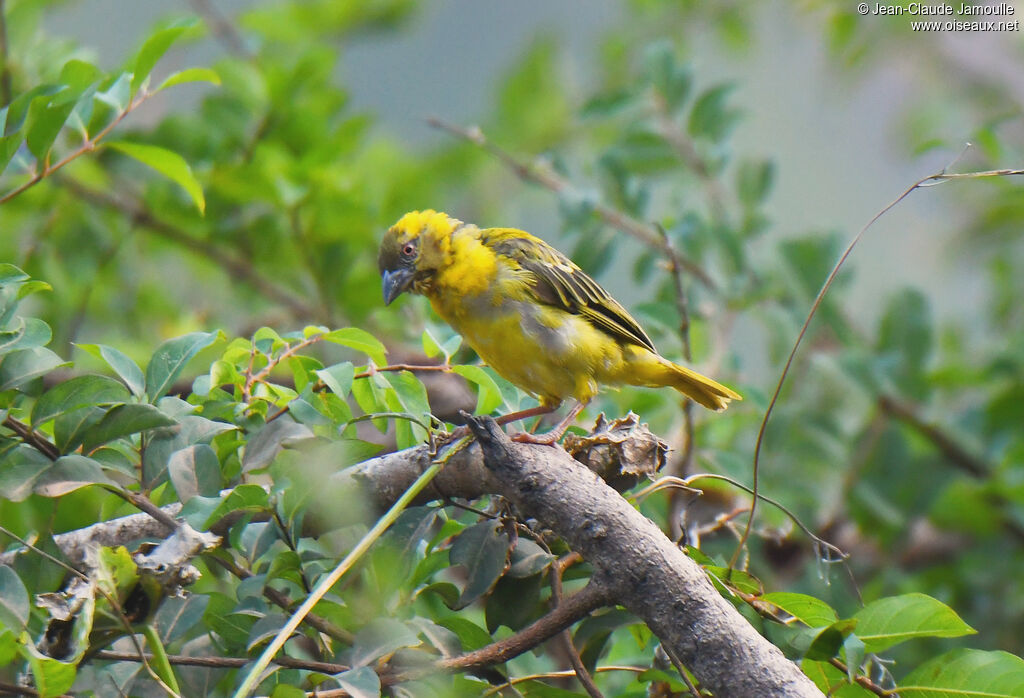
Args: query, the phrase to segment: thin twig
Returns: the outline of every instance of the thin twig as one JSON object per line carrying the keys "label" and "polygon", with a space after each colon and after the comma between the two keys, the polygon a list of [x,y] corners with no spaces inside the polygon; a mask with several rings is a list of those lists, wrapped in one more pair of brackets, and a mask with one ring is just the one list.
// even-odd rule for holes
{"label": "thin twig", "polygon": [[[328,636],[347,644],[351,644],[354,640],[354,635],[349,631],[335,625],[317,614],[309,613],[304,619],[304,623]],[[217,555],[207,555],[204,559],[213,562],[241,580],[251,577],[253,573]],[[294,605],[287,595],[269,585],[264,585],[263,590],[263,596],[283,610],[290,612]]]}
{"label": "thin twig", "polygon": [[655,113],[657,120],[659,133],[672,148],[680,160],[693,171],[705,188],[713,219],[722,222],[726,217],[726,195],[719,180],[712,174],[709,164],[698,152],[695,145],[672,118],[664,98],[658,94],[654,94]]}
{"label": "thin twig", "polygon": [[204,20],[210,27],[214,35],[232,54],[249,59],[253,58],[253,54],[246,49],[244,42],[236,26],[208,0],[189,0],[192,7]]}
{"label": "thin twig", "polygon": [[971,454],[962,446],[936,426],[925,421],[918,416],[911,406],[891,396],[881,395],[878,399],[879,406],[884,413],[896,418],[910,426],[930,441],[942,454],[949,461],[970,475],[977,478],[985,478],[991,474],[992,468],[988,465]]}
{"label": "thin twig", "polygon": [[[433,117],[426,120],[429,125],[475,145],[497,158],[522,180],[538,184],[557,194],[573,191],[573,184],[542,163],[525,164],[502,148],[489,141],[478,127],[462,128]],[[668,252],[656,229],[614,208],[597,201],[593,206],[593,212],[607,224],[659,251]],[[679,256],[679,264],[711,291],[718,287],[713,279],[693,260]]]}
{"label": "thin twig", "polygon": [[[538,673],[512,678],[502,684],[491,687],[482,696],[491,696],[502,690],[513,686],[517,684],[540,679],[557,679],[572,678],[575,674],[571,671],[555,671],[551,672]],[[607,665],[594,668],[596,673],[603,673],[615,671],[625,671],[640,674],[650,670],[650,667],[633,666],[625,665]]]}
{"label": "thin twig", "polygon": [[[212,657],[177,655],[166,655],[169,663],[175,665],[215,668],[241,668],[251,663],[253,658],[237,657]],[[274,658],[273,663],[283,667],[307,670],[330,674],[334,674],[349,670],[350,666],[333,663],[298,659],[286,656],[279,656]],[[109,651],[101,651],[92,656],[97,659],[112,661],[140,661],[139,656],[132,653]],[[146,653],[145,657],[150,660],[153,656]]]}
{"label": "thin twig", "polygon": [[[448,673],[468,672],[508,661],[538,646],[564,629],[581,620],[597,609],[609,604],[611,600],[610,591],[600,584],[592,580],[585,588],[565,598],[562,603],[525,628],[502,640],[493,643],[478,650],[455,657],[440,659],[431,667],[421,670],[411,671],[394,677],[394,682],[413,680],[431,671],[442,671]],[[566,672],[570,676],[574,676],[575,672]]]}
{"label": "thin twig", "polygon": [[53,462],[61,456],[59,449],[52,443],[29,426],[8,415],[4,419],[2,424],[13,431],[25,443],[31,446]]}
{"label": "thin twig", "polygon": [[1005,169],[963,173],[947,173],[945,170],[922,178],[909,187],[872,217],[857,233],[851,240],[833,267],[815,298],[786,361],[759,428],[755,443],[753,459],[753,491],[754,497],[745,528],[729,563],[730,569],[734,566],[750,534],[758,500],[759,470],[760,454],[768,422],[777,402],[798,350],[819,307],[846,260],[865,233],[882,217],[917,189],[937,184],[947,180],[960,179],[972,179],[1024,175],[1024,169]]}
{"label": "thin twig", "polygon": [[90,188],[72,178],[62,178],[61,183],[81,198],[90,203],[119,211],[129,218],[131,223],[167,241],[196,253],[201,257],[218,265],[232,278],[249,284],[267,298],[286,307],[299,318],[314,317],[312,309],[300,296],[274,282],[265,276],[247,259],[200,238],[195,237],[183,229],[156,217],[152,212],[134,203],[127,202],[106,192]]}
{"label": "thin twig", "polygon": [[290,346],[278,356],[268,360],[268,364],[259,372],[247,379],[242,392],[247,396],[251,395],[253,386],[264,381],[279,364],[299,351],[322,340],[323,334],[316,334]]}
{"label": "thin twig", "polygon": [[59,170],[72,161],[85,154],[96,150],[101,140],[107,136],[129,114],[151,97],[154,93],[141,89],[136,98],[127,105],[123,111],[93,137],[86,138],[79,147],[54,164],[49,164],[48,160],[41,163],[42,169],[37,170],[29,180],[0,197],[0,204],[4,204],[38,183],[48,176]]}
{"label": "thin twig", "polygon": [[[575,646],[570,630],[567,628],[558,635],[567,654],[576,676],[580,683],[591,698],[604,698],[591,675],[583,663],[579,653]],[[552,600],[556,607],[562,603],[563,595],[562,575],[564,568],[561,564],[554,564],[550,569]]]}

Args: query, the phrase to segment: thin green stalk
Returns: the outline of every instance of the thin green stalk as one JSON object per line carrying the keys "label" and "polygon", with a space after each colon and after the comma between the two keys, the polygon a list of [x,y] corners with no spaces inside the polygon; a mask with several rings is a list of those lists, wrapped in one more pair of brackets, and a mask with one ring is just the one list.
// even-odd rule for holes
{"label": "thin green stalk", "polygon": [[143,627],[143,634],[152,654],[152,668],[158,675],[176,694],[180,695],[181,691],[172,667],[155,626],[147,622]]}
{"label": "thin green stalk", "polygon": [[338,566],[326,577],[321,581],[306,600],[277,634],[250,670],[242,684],[233,695],[233,698],[246,698],[257,685],[263,672],[306,616],[323,597],[362,556],[390,526],[424,488],[428,485],[441,469],[443,463],[435,462],[420,475],[417,479],[359,542]]}

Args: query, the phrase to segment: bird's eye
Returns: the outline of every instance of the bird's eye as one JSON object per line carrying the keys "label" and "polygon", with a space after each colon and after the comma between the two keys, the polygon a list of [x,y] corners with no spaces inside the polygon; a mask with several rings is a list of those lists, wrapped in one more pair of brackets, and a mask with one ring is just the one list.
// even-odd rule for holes
{"label": "bird's eye", "polygon": [[413,256],[415,252],[415,246],[411,242],[405,244],[402,249],[402,254],[407,257]]}

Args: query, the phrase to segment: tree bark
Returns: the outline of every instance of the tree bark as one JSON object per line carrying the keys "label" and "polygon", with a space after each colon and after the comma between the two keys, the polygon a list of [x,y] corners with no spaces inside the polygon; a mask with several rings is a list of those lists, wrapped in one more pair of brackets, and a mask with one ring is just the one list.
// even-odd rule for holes
{"label": "tree bark", "polygon": [[[693,672],[703,686],[720,698],[786,698],[822,695],[810,679],[776,647],[762,637],[712,585],[700,566],[592,471],[559,448],[513,443],[491,418],[473,419],[468,423],[478,441],[452,457],[424,498],[443,496],[473,498],[488,493],[500,494],[513,502],[523,515],[532,517],[561,536],[594,567],[595,582],[610,590],[613,602],[623,605],[647,623],[669,652]],[[372,459],[338,474],[362,484],[381,508],[391,504],[433,459],[425,446]]]}

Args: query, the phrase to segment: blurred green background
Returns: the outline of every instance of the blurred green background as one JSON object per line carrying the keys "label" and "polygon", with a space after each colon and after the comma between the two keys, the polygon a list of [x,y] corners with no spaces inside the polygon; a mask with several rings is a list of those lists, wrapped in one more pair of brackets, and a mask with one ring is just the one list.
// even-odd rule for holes
{"label": "blurred green background", "polygon": [[[692,364],[744,393],[746,400],[721,416],[695,413],[695,455],[688,459],[682,410],[672,397],[638,389],[609,394],[590,413],[636,411],[676,447],[675,472],[712,471],[750,482],[754,436],[779,372],[814,296],[846,241],[910,184],[951,164],[954,172],[1024,166],[1024,44],[1019,33],[912,32],[908,19],[857,15],[853,2],[624,2],[370,1],[136,3],[7,1],[8,65],[15,92],[56,78],[65,60],[78,55],[114,72],[134,51],[153,23],[196,14],[200,25],[157,66],[156,76],[194,65],[213,66],[223,85],[184,85],[160,94],[126,118],[118,137],[173,149],[190,164],[206,194],[205,216],[177,186],[111,149],[84,157],[0,208],[0,256],[55,287],[27,304],[54,329],[53,350],[78,362],[75,370],[99,369],[73,343],[104,342],[143,361],[161,340],[195,330],[220,328],[244,337],[265,324],[285,331],[311,324],[364,326],[400,356],[414,356],[424,328],[449,336],[418,298],[384,310],[374,257],[380,233],[406,210],[433,207],[481,225],[519,226],[560,246],[636,313],[664,354],[679,360],[692,343]],[[768,430],[762,456],[762,491],[792,507],[810,527],[852,554],[849,574],[817,562],[812,548],[773,508],[762,507],[751,567],[768,585],[812,593],[848,611],[864,598],[920,590],[949,603],[980,632],[971,645],[1024,652],[1024,317],[1024,206],[1019,183],[1008,178],[952,182],[916,191],[871,228],[818,313]],[[665,234],[713,283],[684,278],[692,325],[682,337],[676,292],[662,253],[623,233],[601,210],[614,210]],[[481,133],[532,172],[553,173],[568,186],[558,192],[525,180],[492,152],[427,124],[428,116]],[[705,511],[667,525],[694,530],[744,502],[724,489]],[[23,181],[31,160],[22,151],[2,176],[5,193]],[[707,548],[721,554],[735,543],[728,526],[708,534]],[[926,642],[906,651],[915,660],[935,653]]]}

